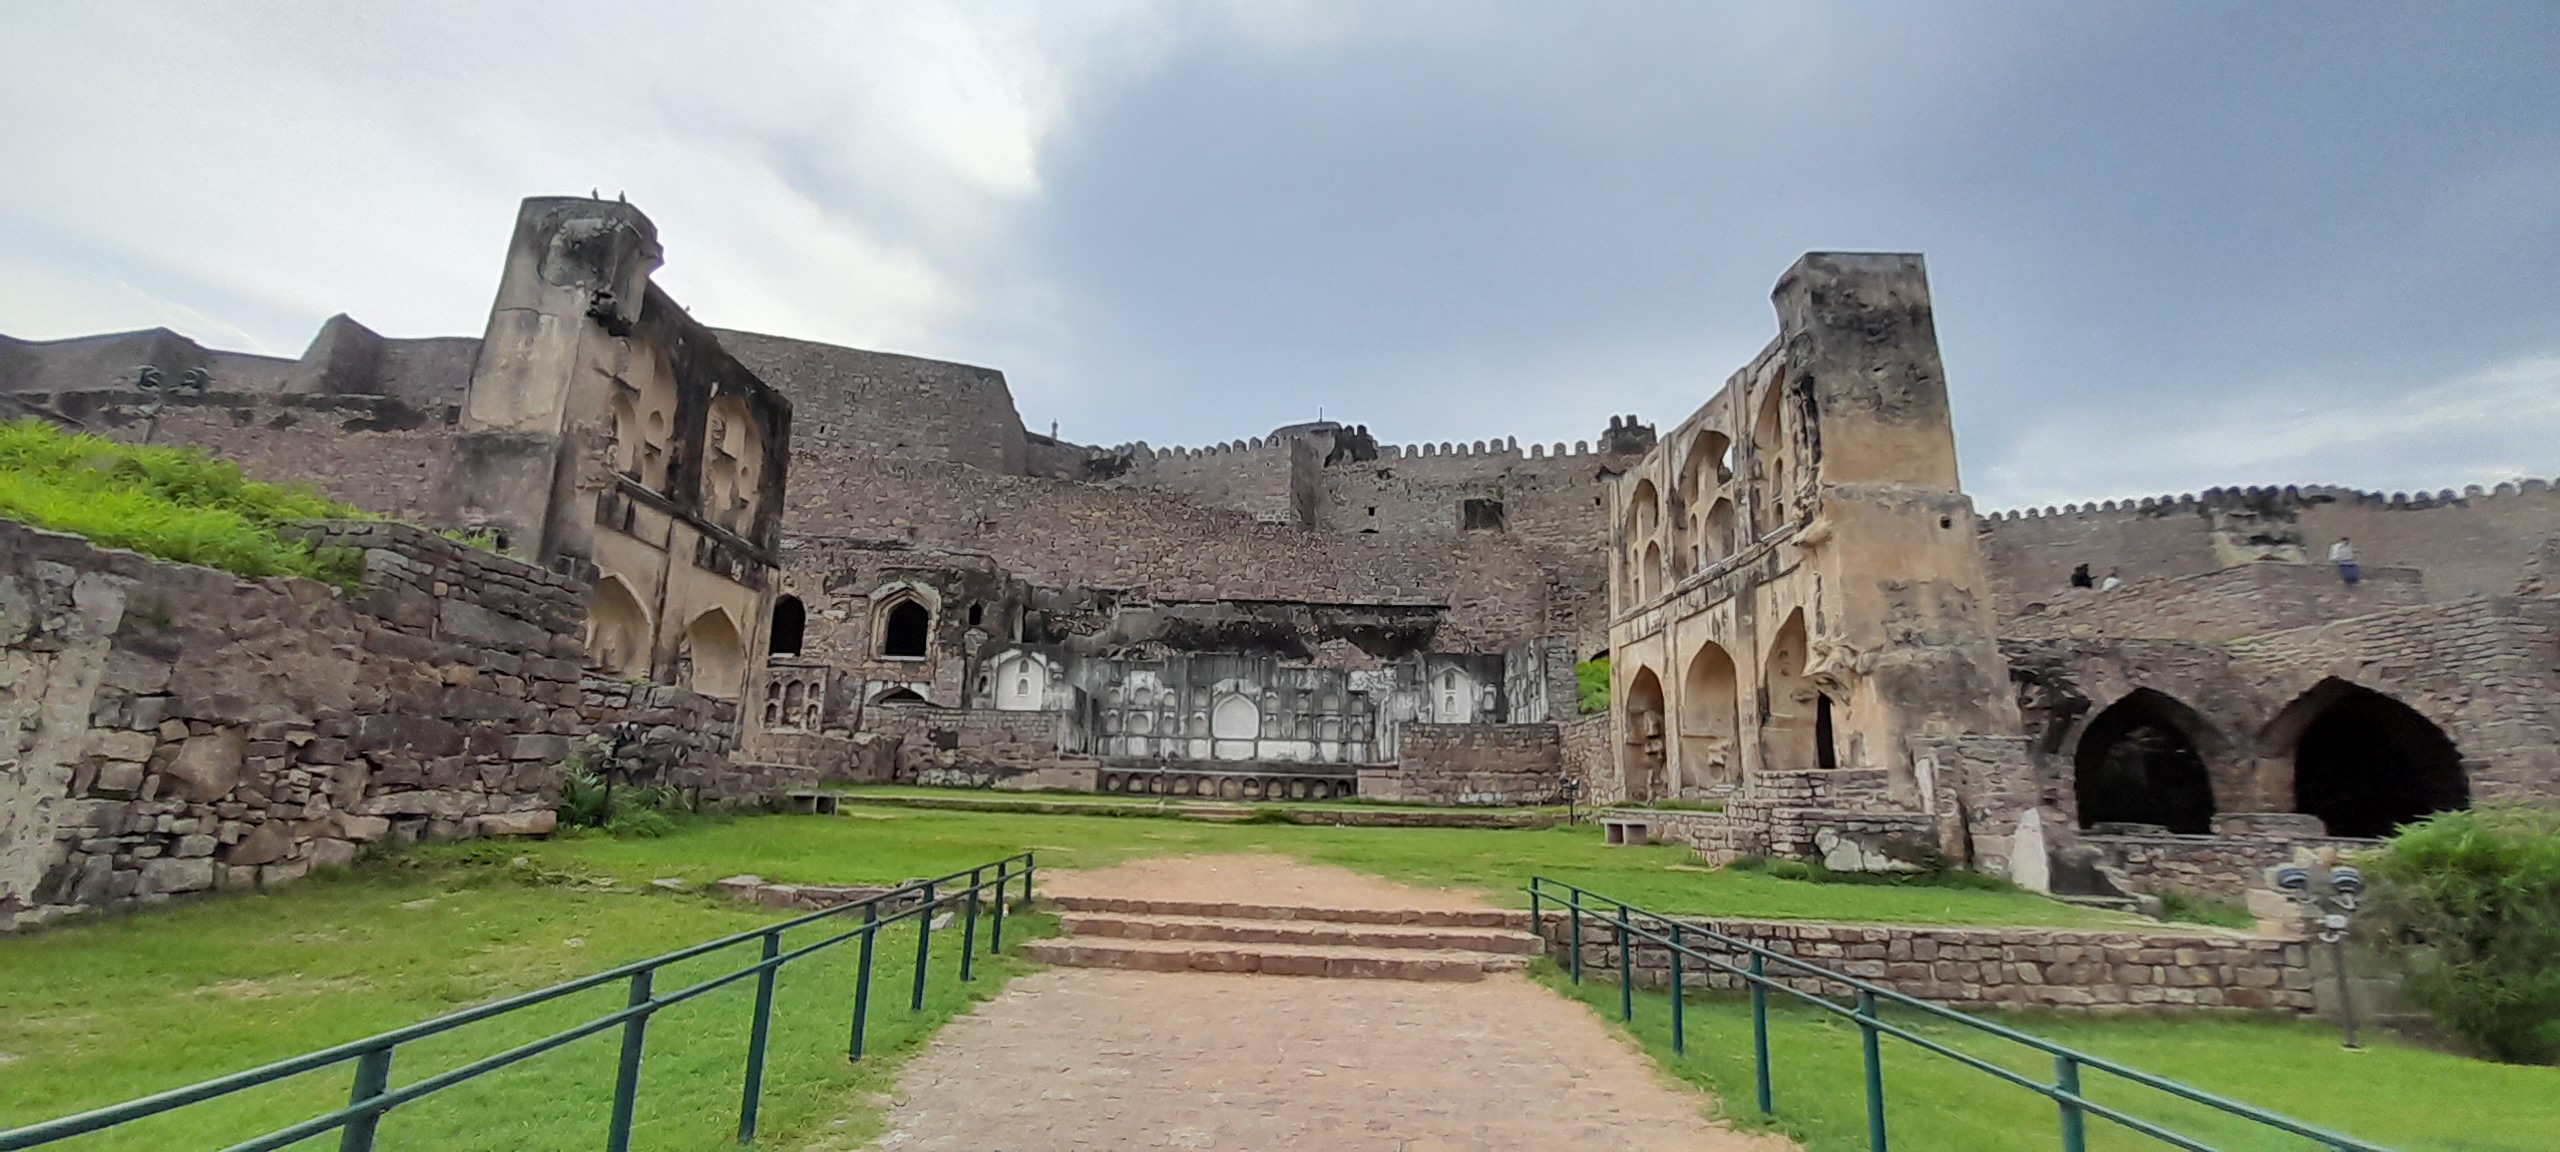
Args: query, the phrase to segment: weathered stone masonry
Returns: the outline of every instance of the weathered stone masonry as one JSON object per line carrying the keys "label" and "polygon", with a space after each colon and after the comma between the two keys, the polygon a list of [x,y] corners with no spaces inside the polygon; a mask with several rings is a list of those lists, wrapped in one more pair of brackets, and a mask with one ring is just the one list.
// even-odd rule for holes
{"label": "weathered stone masonry", "polygon": [[[1683,918],[1681,924],[1718,933],[1931,1002],[1953,1005],[2059,1009],[2108,1013],[2185,1010],[2280,1011],[2308,1014],[2317,1008],[2312,950],[2302,941],[2199,932],[1885,926]],[[1614,982],[1619,964],[1615,924],[1599,916],[1585,915],[1581,929],[1586,976]],[[1632,968],[1638,987],[1669,986],[1669,950],[1638,935]],[[1769,963],[1768,974],[1803,992],[1831,996],[1846,994],[1846,986]],[[1684,986],[1740,990],[1740,979],[1685,959]],[[1541,926],[1552,956],[1571,957],[1572,927],[1566,914],[1550,914]],[[1693,947],[1737,966],[1748,966],[1747,955],[1692,936]]]}
{"label": "weathered stone masonry", "polygon": [[92,547],[84,539],[0,523],[0,719],[12,736],[0,774],[0,913],[13,927],[74,911],[211,888],[274,883],[351,859],[365,842],[550,831],[560,763],[586,725],[579,713],[581,589],[560,577],[408,527],[386,524],[335,525],[317,532],[325,544],[365,549],[366,588],[354,597],[306,579],[242,580],[221,572]]}

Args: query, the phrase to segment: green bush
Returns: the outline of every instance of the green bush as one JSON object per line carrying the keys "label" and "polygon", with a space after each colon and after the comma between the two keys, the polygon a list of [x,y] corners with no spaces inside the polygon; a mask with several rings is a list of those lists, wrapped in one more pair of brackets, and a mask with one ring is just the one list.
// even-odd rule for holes
{"label": "green bush", "polygon": [[617,836],[647,838],[663,836],[677,830],[684,821],[699,814],[692,796],[672,786],[611,785],[599,774],[578,763],[571,763],[565,776],[561,800],[556,810],[561,827],[599,829]]}
{"label": "green bush", "polygon": [[1578,663],[1575,668],[1578,692],[1578,713],[1583,714],[1605,713],[1609,708],[1611,689],[1611,662],[1606,656]]}
{"label": "green bush", "polygon": [[2498,1060],[2513,1063],[2560,1063],[2560,810],[2518,806],[2441,813],[2401,830],[2370,863],[2371,903],[2364,923],[2404,975],[2404,994],[2444,1026]]}
{"label": "green bush", "polygon": [[247,480],[236,465],[191,448],[130,446],[92,435],[70,433],[37,419],[0,423],[0,516],[46,529],[79,534],[102,546],[129,549],[167,560],[211,566],[254,578],[291,574],[353,587],[361,575],[361,555],[345,549],[314,550],[307,542],[285,538],[277,530],[302,520],[364,517],[357,509],[327,500],[308,488],[288,488]]}
{"label": "green bush", "polygon": [[2162,921],[2185,922],[2236,928],[2251,928],[2257,922],[2245,907],[2225,901],[2192,895],[2175,889],[2162,892]]}

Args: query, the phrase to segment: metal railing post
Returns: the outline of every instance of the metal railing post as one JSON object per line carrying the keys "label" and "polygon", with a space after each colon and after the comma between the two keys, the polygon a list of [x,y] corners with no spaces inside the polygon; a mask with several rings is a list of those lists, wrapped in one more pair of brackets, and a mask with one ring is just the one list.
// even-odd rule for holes
{"label": "metal railing post", "polygon": [[[2060,1111],[2062,1149],[2066,1152],[2086,1152],[2085,1114],[2075,1099],[2057,1100]],[[2055,1058],[2057,1091],[2077,1099],[2081,1092],[2079,1060],[2069,1055],[2057,1054]]]}
{"label": "metal railing post", "polygon": [[781,933],[779,929],[765,933],[762,943],[762,962],[771,965],[760,970],[748,1052],[737,1137],[740,1144],[751,1144],[754,1140],[758,1121],[770,1030],[774,995],[779,965],[773,963],[781,952]]}
{"label": "metal railing post", "polygon": [[1622,1022],[1631,1023],[1633,1002],[1632,973],[1633,939],[1631,935],[1628,910],[1624,904],[1619,904],[1617,913],[1616,940],[1620,954],[1620,980],[1622,1008]]}
{"label": "metal railing post", "polygon": [[927,883],[923,889],[923,901],[918,910],[917,922],[919,926],[911,1004],[911,1012],[922,1011],[925,1002],[928,978],[930,951],[930,937],[936,900],[934,883]]}
{"label": "metal railing post", "polygon": [[[607,1152],[629,1152],[637,1091],[645,1043],[645,1034],[649,1013],[642,1012],[625,1021],[614,1099],[608,1133]],[[654,970],[644,968],[631,977],[628,1007],[641,1007],[651,1001]]]}
{"label": "metal railing post", "polygon": [[[393,1049],[387,1046],[369,1051],[359,1058],[349,1099],[350,1106],[361,1105],[387,1091]],[[348,1122],[342,1131],[340,1152],[373,1152],[377,1131],[383,1112],[370,1112]]]}
{"label": "metal railing post", "polygon": [[1877,1006],[1873,992],[1861,989],[1857,995],[1857,1014],[1862,1035],[1868,1127],[1871,1152],[1888,1152],[1888,1138],[1885,1119],[1884,1092],[1880,1053],[1880,1034],[1876,1026]]}
{"label": "metal railing post", "polygon": [[973,869],[970,874],[970,887],[965,903],[963,937],[963,949],[958,976],[962,982],[973,981],[977,926],[980,908],[980,895],[981,879],[980,870]]}
{"label": "metal railing post", "polygon": [[1750,958],[1750,994],[1752,1009],[1754,1050],[1756,1074],[1756,1101],[1762,1114],[1774,1114],[1772,1074],[1769,1043],[1767,1009],[1767,983],[1764,958],[1755,952]]}
{"label": "metal railing post", "polygon": [[859,1061],[863,1055],[868,1012],[873,981],[874,963],[879,923],[879,898],[875,897],[864,905],[864,926],[861,932],[855,1000],[848,1052],[848,1061]]}
{"label": "metal railing post", "polygon": [[993,908],[989,954],[993,956],[1001,953],[1003,946],[1003,929],[1010,878],[1008,874],[1009,861],[1000,861],[996,866],[995,899]]}
{"label": "metal railing post", "polygon": [[1034,878],[1036,871],[1036,860],[1026,860],[1026,866],[1023,873],[1023,885],[1024,891],[1023,900],[1027,909],[1036,902],[1034,890]]}
{"label": "metal railing post", "polygon": [[1685,1056],[1684,987],[1682,957],[1683,937],[1681,925],[1675,921],[1670,926],[1669,964],[1671,999],[1671,1027],[1675,1055]]}
{"label": "metal railing post", "polygon": [[1571,979],[1577,985],[1583,981],[1583,932],[1581,891],[1576,888],[1571,890],[1570,898],[1571,932]]}

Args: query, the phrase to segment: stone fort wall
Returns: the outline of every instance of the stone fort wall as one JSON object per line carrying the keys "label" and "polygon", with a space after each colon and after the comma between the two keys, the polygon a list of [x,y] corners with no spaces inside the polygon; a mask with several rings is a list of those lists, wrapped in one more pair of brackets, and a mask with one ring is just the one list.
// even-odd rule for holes
{"label": "stone fort wall", "polygon": [[920,550],[987,555],[1019,578],[1038,585],[1136,590],[1158,600],[1220,599],[1446,605],[1451,611],[1433,645],[1439,651],[1497,651],[1530,635],[1574,632],[1599,611],[1586,589],[1560,585],[1549,576],[1597,559],[1555,555],[1498,532],[1431,537],[1323,533],[1204,504],[1169,492],[996,475],[978,469],[914,460],[796,458],[788,514],[794,533],[904,543]]}
{"label": "stone fort wall", "polygon": [[2425,599],[2436,601],[2513,593],[2530,557],[2560,534],[2560,488],[2535,478],[2488,489],[2388,495],[2319,488],[2209,491],[2203,494],[1986,514],[1980,522],[1981,546],[2004,614],[2068,588],[2073,566],[2086,563],[2095,577],[2116,569],[2125,581],[2207,574],[2229,564],[2227,540],[2234,511],[2248,518],[2239,535],[2288,537],[2312,563],[2323,562],[2330,542],[2350,537],[2363,567],[2422,569]]}

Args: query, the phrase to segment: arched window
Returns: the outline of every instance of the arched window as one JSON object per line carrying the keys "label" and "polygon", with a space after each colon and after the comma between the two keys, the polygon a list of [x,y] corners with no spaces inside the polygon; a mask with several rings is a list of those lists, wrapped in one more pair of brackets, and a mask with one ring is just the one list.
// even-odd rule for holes
{"label": "arched window", "polygon": [[912,599],[901,599],[888,609],[882,618],[881,655],[895,658],[922,658],[928,654],[931,619],[930,609]]}
{"label": "arched window", "polygon": [[2216,803],[2207,766],[2190,731],[2208,731],[2193,710],[2158,692],[2140,688],[2097,714],[2083,731],[2074,758],[2079,824],[2085,828],[2101,823],[2155,824],[2181,834],[2209,834]]}
{"label": "arched window", "polygon": [[802,650],[805,628],[805,608],[797,596],[785,595],[777,599],[772,612],[769,649],[770,655],[785,656],[796,655]]}
{"label": "arched window", "polygon": [[2293,748],[2295,810],[2320,817],[2333,837],[2382,837],[2433,812],[2468,807],[2467,778],[2454,743],[2434,722],[2394,698],[2333,677],[2320,683],[2289,706],[2269,728],[2279,745],[2290,736]]}

